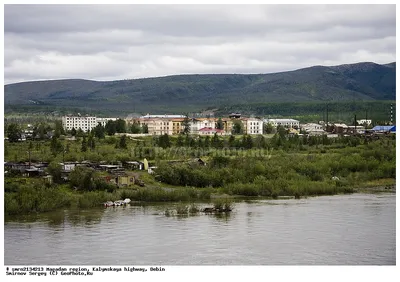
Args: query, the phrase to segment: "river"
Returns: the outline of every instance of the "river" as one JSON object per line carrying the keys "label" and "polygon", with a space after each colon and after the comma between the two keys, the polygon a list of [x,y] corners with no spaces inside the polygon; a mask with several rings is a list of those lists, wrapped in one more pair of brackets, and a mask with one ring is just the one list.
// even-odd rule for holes
{"label": "river", "polygon": [[168,208],[172,208],[174,204],[133,205],[122,207],[81,210],[64,210],[39,215],[7,218],[4,227],[4,265],[261,265],[396,265],[396,223],[395,218],[396,194],[352,194],[344,195],[313,197],[305,199],[265,200],[243,201],[234,203],[234,210],[227,216],[208,215],[202,213],[192,216],[165,216],[164,211]]}

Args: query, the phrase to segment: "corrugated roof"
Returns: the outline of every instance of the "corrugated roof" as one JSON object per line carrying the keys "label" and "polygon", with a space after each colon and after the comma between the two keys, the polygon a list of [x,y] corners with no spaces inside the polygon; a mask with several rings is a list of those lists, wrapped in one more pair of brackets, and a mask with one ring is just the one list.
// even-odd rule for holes
{"label": "corrugated roof", "polygon": [[392,126],[376,126],[372,128],[372,131],[380,131],[382,132],[395,131],[395,126],[391,125]]}

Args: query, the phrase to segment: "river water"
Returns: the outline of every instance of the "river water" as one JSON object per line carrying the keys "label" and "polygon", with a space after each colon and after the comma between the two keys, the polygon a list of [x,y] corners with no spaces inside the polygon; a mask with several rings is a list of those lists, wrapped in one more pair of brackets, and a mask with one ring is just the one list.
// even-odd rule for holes
{"label": "river water", "polygon": [[395,218],[396,194],[353,194],[348,195],[325,196],[300,199],[243,201],[234,203],[234,209],[229,216],[206,215],[201,213],[193,216],[166,216],[163,211],[173,208],[173,204],[155,205],[131,205],[126,207],[104,208],[85,210],[64,210],[36,216],[7,218],[4,227],[4,265],[261,265],[396,265]]}

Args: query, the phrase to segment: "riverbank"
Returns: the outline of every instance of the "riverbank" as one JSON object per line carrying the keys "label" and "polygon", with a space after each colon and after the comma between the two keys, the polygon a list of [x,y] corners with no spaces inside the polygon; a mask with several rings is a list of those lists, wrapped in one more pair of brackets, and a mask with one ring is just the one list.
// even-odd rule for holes
{"label": "riverbank", "polygon": [[[282,197],[293,197],[298,199],[312,196],[344,194],[358,192],[395,192],[396,164],[395,159],[395,139],[390,136],[386,138],[373,141],[357,137],[338,138],[333,140],[324,138],[305,140],[294,137],[281,138],[279,134],[266,141],[263,145],[259,143],[259,149],[244,149],[239,151],[232,147],[218,147],[219,142],[213,150],[201,150],[195,147],[186,147],[182,151],[180,147],[162,148],[157,146],[157,155],[152,156],[153,167],[150,173],[146,170],[126,171],[135,175],[145,187],[131,183],[130,187],[118,188],[115,183],[107,182],[105,173],[79,166],[69,173],[67,183],[60,177],[60,165],[54,160],[48,169],[53,179],[53,184],[46,183],[43,179],[37,177],[25,178],[9,173],[5,175],[5,191],[4,202],[6,215],[45,212],[65,207],[88,208],[101,205],[105,202],[128,198],[133,201],[146,202],[188,202],[207,201],[219,197],[259,197],[275,199]],[[250,142],[249,137],[243,138]],[[135,145],[134,149],[142,148]]]}
{"label": "riverbank", "polygon": [[[298,189],[292,193],[285,193],[282,190],[271,196],[261,195],[246,195],[233,193],[234,190],[228,190],[224,188],[205,188],[183,187],[161,187],[155,186],[136,188],[118,189],[113,192],[101,191],[96,191],[82,192],[73,190],[67,185],[55,185],[46,187],[37,181],[31,179],[20,187],[14,187],[15,191],[8,191],[4,194],[5,208],[5,215],[12,215],[38,213],[52,211],[63,208],[71,208],[84,209],[103,206],[104,202],[118,200],[128,198],[135,202],[149,203],[154,202],[182,202],[186,203],[211,202],[221,199],[229,198],[234,201],[241,199],[271,199],[294,198],[299,199],[304,197],[356,193],[395,193],[395,179],[383,179],[379,181],[381,185],[375,186],[370,186],[376,182],[366,182],[354,188],[348,187],[343,187],[329,186],[319,183],[308,183],[310,187],[309,191],[313,191],[313,193],[304,193],[300,194]],[[315,184],[318,189],[311,189]]]}

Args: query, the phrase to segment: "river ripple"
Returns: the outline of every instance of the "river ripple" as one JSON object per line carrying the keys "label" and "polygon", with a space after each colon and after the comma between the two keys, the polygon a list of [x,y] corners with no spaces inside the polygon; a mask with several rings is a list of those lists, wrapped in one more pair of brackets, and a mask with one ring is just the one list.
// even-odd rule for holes
{"label": "river ripple", "polygon": [[152,205],[140,206],[134,205],[123,207],[77,211],[69,210],[55,212],[38,216],[16,217],[6,220],[4,228],[5,265],[217,265],[396,265],[395,217],[396,194],[354,194],[349,195],[326,196],[297,200],[265,200],[235,203],[233,212],[228,216],[221,216],[200,214],[188,217],[166,216],[162,213],[173,205]]}

